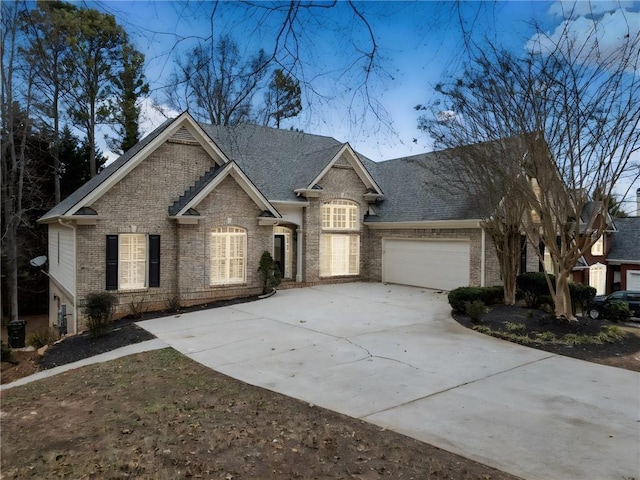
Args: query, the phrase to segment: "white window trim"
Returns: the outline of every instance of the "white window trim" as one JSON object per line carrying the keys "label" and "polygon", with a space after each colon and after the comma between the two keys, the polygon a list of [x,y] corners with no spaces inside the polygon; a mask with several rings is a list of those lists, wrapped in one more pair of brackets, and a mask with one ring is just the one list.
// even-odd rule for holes
{"label": "white window trim", "polygon": [[597,263],[589,267],[589,285],[596,289],[596,295],[602,295],[606,293],[606,278],[607,270],[606,266],[600,263]]}
{"label": "white window trim", "polygon": [[600,256],[604,255],[604,237],[602,234],[591,247],[591,255],[594,256]]}
{"label": "white window trim", "polygon": [[[210,286],[233,285],[242,284],[246,283],[247,251],[247,231],[239,227],[222,227],[213,229],[211,233],[210,250]],[[214,255],[215,239],[224,239],[225,247],[225,253],[223,269],[223,273],[220,277],[217,273],[220,269],[217,263],[220,259]],[[242,236],[242,257],[230,257],[232,238],[238,238]],[[242,259],[242,275],[238,276],[232,277],[233,272],[232,261]]]}
{"label": "white window trim", "polygon": [[[322,230],[347,231],[359,231],[359,215],[358,213],[359,207],[357,203],[347,200],[333,200],[323,204],[321,208],[321,222]],[[341,215],[340,210],[344,210],[344,226],[338,225],[341,223],[339,215]]]}
{"label": "white window trim", "polygon": [[[118,235],[118,290],[139,290],[147,288],[149,263],[148,265],[148,236],[145,234],[124,233]],[[133,239],[141,240],[144,244],[144,252],[142,258],[133,258],[136,252],[126,251],[125,245],[127,241]],[[124,278],[133,272],[131,264],[143,264],[144,272],[142,282],[138,279],[134,281]],[[122,258],[127,253],[127,258]]]}

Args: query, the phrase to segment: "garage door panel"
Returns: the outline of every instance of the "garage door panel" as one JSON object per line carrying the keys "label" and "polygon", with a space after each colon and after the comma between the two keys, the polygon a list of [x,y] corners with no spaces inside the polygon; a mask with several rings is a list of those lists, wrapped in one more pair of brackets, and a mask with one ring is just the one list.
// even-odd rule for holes
{"label": "garage door panel", "polygon": [[448,290],[469,284],[469,267],[470,251],[469,242],[456,240],[430,241],[399,239],[383,239],[383,282],[394,283]]}
{"label": "garage door panel", "polygon": [[640,271],[627,270],[627,285],[626,289],[631,290],[640,291]]}

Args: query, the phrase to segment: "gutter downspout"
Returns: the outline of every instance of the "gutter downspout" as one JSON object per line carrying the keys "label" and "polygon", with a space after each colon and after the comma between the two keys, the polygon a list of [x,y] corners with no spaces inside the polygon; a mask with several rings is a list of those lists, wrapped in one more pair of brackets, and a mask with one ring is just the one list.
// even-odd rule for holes
{"label": "gutter downspout", "polygon": [[77,230],[75,226],[70,222],[66,223],[60,218],[58,218],[58,223],[64,227],[72,229],[73,233],[73,242],[74,264],[74,270],[73,274],[74,278],[73,292],[72,293],[74,297],[73,320],[73,327],[72,334],[76,334],[78,325],[78,314],[77,316],[78,308],[77,283],[77,270],[78,266],[77,261]]}
{"label": "gutter downspout", "polygon": [[485,252],[486,248],[486,234],[483,228],[481,228],[481,276],[480,287],[484,287],[486,282],[485,281],[486,256]]}

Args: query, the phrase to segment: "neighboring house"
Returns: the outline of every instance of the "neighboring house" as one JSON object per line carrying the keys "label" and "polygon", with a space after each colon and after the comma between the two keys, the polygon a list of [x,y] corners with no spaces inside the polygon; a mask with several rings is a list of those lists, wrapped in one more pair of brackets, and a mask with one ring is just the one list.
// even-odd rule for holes
{"label": "neighboring house", "polygon": [[118,296],[118,316],[130,313],[132,304],[141,303],[148,309],[163,309],[174,299],[184,306],[261,293],[261,283],[257,269],[262,251],[270,251],[282,271],[286,286],[355,281],[380,281],[448,290],[462,285],[492,285],[501,283],[494,247],[480,226],[482,218],[472,197],[461,193],[437,194],[424,166],[440,160],[433,153],[375,163],[333,138],[249,125],[230,128],[197,124],[187,112],[174,119],[166,122],[40,219],[48,225],[51,323],[55,324],[61,309],[66,312],[69,333],[75,333],[80,325],[83,300],[89,292],[112,291]]}
{"label": "neighboring house", "polygon": [[[590,248],[582,257],[574,269],[573,276],[574,281],[590,285],[595,288],[598,295],[608,294],[620,290],[640,290],[640,217],[627,217],[629,218],[607,219],[608,227]],[[640,197],[637,202],[640,208]]]}
{"label": "neighboring house", "polygon": [[640,291],[640,216],[636,217],[622,218],[615,220],[615,228],[610,237],[610,247],[607,254],[606,261],[608,266],[607,283],[607,293],[619,290],[631,290]]}

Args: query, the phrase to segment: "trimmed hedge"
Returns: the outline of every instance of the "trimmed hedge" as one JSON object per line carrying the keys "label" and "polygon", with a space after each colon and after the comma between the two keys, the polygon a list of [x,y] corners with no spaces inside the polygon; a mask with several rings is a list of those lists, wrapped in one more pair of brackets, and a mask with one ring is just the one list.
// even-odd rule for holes
{"label": "trimmed hedge", "polygon": [[460,287],[449,292],[448,296],[448,300],[453,310],[464,313],[466,310],[466,304],[478,301],[483,303],[485,305],[490,305],[503,302],[504,296],[504,291],[502,286],[495,286],[493,287]]}
{"label": "trimmed hedge", "polygon": [[[537,308],[543,305],[550,305],[552,308],[554,304],[553,298],[549,291],[544,272],[530,272],[518,276],[516,282],[518,289],[523,292],[523,296],[528,307],[533,308]],[[574,313],[579,306],[581,311],[585,311],[586,307],[593,299],[596,293],[596,289],[588,285],[570,282],[569,285],[569,290]],[[556,281],[555,276],[550,274],[551,284],[555,287]]]}

